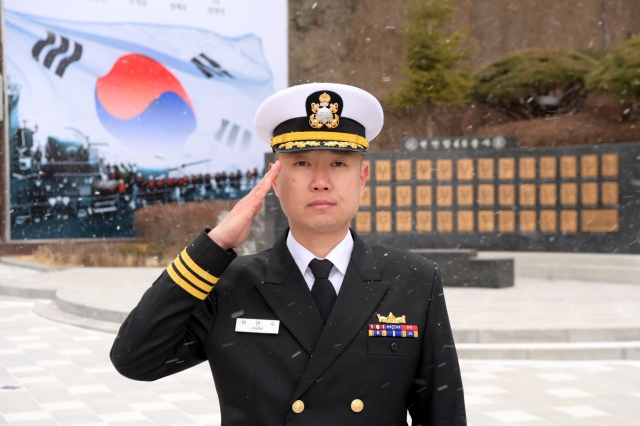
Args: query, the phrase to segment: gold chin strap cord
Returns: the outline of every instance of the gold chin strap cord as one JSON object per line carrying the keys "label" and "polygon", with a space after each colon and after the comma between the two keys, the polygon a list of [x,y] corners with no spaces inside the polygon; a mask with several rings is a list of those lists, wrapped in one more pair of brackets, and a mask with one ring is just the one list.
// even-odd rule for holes
{"label": "gold chin strap cord", "polygon": [[274,137],[271,141],[270,145],[273,146],[288,142],[305,141],[339,141],[351,143],[358,145],[366,149],[368,148],[368,143],[367,139],[358,135],[348,133],[330,132],[297,132],[287,133]]}

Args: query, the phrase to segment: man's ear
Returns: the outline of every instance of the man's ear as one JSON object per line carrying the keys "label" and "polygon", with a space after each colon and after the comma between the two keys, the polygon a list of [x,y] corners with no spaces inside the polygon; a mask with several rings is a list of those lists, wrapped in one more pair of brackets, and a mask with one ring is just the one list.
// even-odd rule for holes
{"label": "man's ear", "polygon": [[[279,174],[273,182],[272,181],[272,186],[274,190],[274,194],[279,198],[279,193],[278,182]],[[270,171],[274,163],[270,163],[269,165],[269,169]],[[277,158],[273,158],[276,160],[277,162]]]}
{"label": "man's ear", "polygon": [[362,162],[361,171],[361,177],[360,175],[361,183],[361,195],[367,180],[370,172],[369,163],[364,161]]}

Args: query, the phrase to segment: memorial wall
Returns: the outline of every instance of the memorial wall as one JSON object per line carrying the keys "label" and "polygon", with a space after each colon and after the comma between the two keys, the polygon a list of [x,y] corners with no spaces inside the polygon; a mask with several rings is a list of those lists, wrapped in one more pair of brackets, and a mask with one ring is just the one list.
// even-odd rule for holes
{"label": "memorial wall", "polygon": [[[519,251],[542,251],[624,253],[640,253],[640,196],[640,143],[549,148],[517,148],[515,139],[499,137],[476,139],[449,138],[401,140],[397,152],[370,152],[364,157],[370,168],[370,174],[353,227],[364,239],[403,248],[438,248]],[[277,211],[271,213],[275,236],[286,227],[286,219]],[[266,208],[279,210],[277,199],[271,196]]]}

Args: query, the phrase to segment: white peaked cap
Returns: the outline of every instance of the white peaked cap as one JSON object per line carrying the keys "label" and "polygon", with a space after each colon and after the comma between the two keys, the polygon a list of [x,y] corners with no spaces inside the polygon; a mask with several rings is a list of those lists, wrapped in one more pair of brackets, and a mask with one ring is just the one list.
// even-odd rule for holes
{"label": "white peaked cap", "polygon": [[[384,118],[384,113],[379,101],[371,94],[359,88],[348,85],[332,83],[312,83],[294,86],[280,91],[270,96],[259,106],[254,119],[254,131],[263,141],[272,144],[276,128],[289,120],[297,119],[295,127],[288,126],[287,135],[303,132],[324,132],[328,130],[340,135],[353,132],[349,131],[359,123],[362,127],[359,133],[368,141],[373,140],[380,132],[383,126]],[[309,97],[317,92],[323,93],[327,92],[337,94],[341,99],[338,124],[333,123],[335,127],[330,129],[319,124],[320,128],[314,128],[310,123],[309,107],[306,103],[315,102],[320,102],[315,95],[313,99],[309,101]],[[331,116],[327,107],[325,115]],[[357,123],[348,123],[349,119]],[[332,98],[332,102],[337,100]]]}

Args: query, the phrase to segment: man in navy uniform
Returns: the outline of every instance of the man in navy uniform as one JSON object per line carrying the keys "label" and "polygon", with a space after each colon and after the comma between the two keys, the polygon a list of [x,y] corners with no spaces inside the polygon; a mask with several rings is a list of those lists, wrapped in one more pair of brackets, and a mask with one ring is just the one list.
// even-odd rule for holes
{"label": "man in navy uniform", "polygon": [[[254,121],[256,133],[271,145],[277,160],[258,185],[212,230],[206,229],[185,248],[147,291],[122,326],[111,350],[111,361],[122,375],[137,380],[157,380],[205,361],[210,363],[220,404],[223,425],[407,425],[407,410],[414,425],[466,425],[463,391],[458,362],[437,265],[418,255],[385,246],[367,244],[350,228],[370,170],[362,157],[383,126],[383,110],[371,94],[352,86],[314,83],[292,87],[272,95],[259,107]],[[238,258],[233,249],[246,240],[253,220],[271,187],[277,195],[290,226],[269,251]]]}

